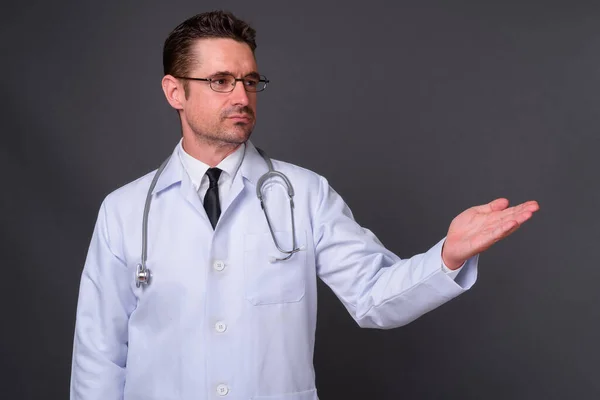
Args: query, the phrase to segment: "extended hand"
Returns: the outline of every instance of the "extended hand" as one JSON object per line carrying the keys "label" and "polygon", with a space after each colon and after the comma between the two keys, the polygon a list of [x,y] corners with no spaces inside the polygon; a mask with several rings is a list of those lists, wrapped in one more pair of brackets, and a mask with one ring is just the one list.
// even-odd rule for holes
{"label": "extended hand", "polygon": [[486,204],[469,208],[457,216],[451,223],[442,252],[442,258],[446,266],[451,269],[457,269],[469,258],[486,250],[498,241],[508,236],[518,229],[520,225],[532,217],[533,213],[539,210],[539,204],[535,201],[530,201],[508,208],[509,201],[503,197]]}

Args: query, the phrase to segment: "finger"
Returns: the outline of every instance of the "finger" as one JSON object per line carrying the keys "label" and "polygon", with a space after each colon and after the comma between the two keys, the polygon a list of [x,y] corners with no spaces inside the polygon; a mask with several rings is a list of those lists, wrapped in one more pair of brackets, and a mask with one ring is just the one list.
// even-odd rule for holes
{"label": "finger", "polygon": [[520,210],[532,212],[532,213],[538,211],[540,207],[537,201],[528,201],[519,205],[518,207]]}
{"label": "finger", "polygon": [[514,216],[514,218],[518,223],[520,225],[527,221],[528,220],[533,216],[533,213],[529,211],[523,211],[523,212],[518,214]]}
{"label": "finger", "polygon": [[519,222],[515,220],[507,220],[492,230],[492,234],[491,234],[493,242],[494,243],[508,236],[518,229],[520,226]]}
{"label": "finger", "polygon": [[491,212],[480,216],[484,219],[483,225],[490,227],[493,226],[497,226],[511,219],[516,219],[520,213],[516,207],[512,207],[501,211]]}
{"label": "finger", "polygon": [[486,204],[474,207],[476,211],[484,213],[490,213],[503,210],[507,208],[509,203],[508,199],[504,198],[498,198]]}
{"label": "finger", "polygon": [[521,211],[523,212],[507,214],[501,217],[497,217],[493,218],[486,222],[486,226],[485,231],[491,230],[495,230],[507,223],[510,223],[510,221],[516,221],[517,224],[521,225],[532,217],[533,213],[529,211]]}
{"label": "finger", "polygon": [[519,214],[518,217],[513,219],[509,218],[488,225],[488,227],[481,231],[471,242],[471,247],[477,252],[483,252],[495,243],[504,238],[507,237],[519,229],[522,223],[526,221],[532,217],[533,213],[528,211],[526,211]]}
{"label": "finger", "polygon": [[539,204],[535,201],[529,201],[522,203],[512,207],[510,209],[517,211],[527,210],[533,212],[539,210]]}
{"label": "finger", "polygon": [[538,211],[539,207],[538,203],[534,201],[529,201],[531,202],[527,202],[505,209],[498,213],[496,217],[500,220],[506,220],[506,218],[517,218],[518,215],[522,213],[532,213]]}
{"label": "finger", "polygon": [[503,231],[500,235],[499,240],[506,237],[510,235],[520,228],[522,224],[521,225],[518,221],[514,220],[515,221],[508,221],[501,226],[501,231]]}
{"label": "finger", "polygon": [[524,204],[526,209],[532,212],[535,212],[539,210],[540,208],[539,203],[536,201],[529,201],[525,203]]}

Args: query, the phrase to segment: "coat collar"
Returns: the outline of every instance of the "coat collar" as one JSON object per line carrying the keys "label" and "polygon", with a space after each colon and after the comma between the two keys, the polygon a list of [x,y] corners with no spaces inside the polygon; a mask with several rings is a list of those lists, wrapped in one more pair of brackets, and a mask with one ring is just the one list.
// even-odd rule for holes
{"label": "coat collar", "polygon": [[[238,172],[254,186],[262,175],[268,171],[268,166],[252,142],[248,140],[246,143],[244,158]],[[185,173],[184,169],[178,154],[176,146],[169,158],[165,161],[167,164],[159,177],[157,182],[151,194],[157,194],[173,185],[181,182]]]}

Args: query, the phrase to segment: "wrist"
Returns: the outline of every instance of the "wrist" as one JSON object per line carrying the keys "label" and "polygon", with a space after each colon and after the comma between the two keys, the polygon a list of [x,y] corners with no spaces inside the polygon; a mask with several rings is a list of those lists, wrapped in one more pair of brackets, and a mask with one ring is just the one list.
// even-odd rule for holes
{"label": "wrist", "polygon": [[442,253],[441,255],[443,264],[449,269],[451,270],[455,270],[459,268],[463,265],[466,260],[462,260],[454,258],[448,255],[446,249],[446,244],[445,242],[442,248]]}
{"label": "wrist", "polygon": [[444,264],[447,268],[451,270],[455,270],[459,268],[463,265],[465,261],[457,261],[449,260],[445,258],[442,255],[442,260]]}

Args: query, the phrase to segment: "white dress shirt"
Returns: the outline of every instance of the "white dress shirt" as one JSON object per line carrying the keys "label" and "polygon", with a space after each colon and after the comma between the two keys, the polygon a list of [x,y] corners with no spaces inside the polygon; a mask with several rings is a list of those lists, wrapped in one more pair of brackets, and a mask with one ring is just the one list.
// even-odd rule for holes
{"label": "white dress shirt", "polygon": [[[219,199],[222,204],[228,201],[228,195],[235,177],[243,160],[245,152],[245,142],[219,163],[216,167],[222,170],[218,180],[219,194]],[[209,186],[209,182],[206,173],[210,166],[192,156],[184,150],[182,140],[180,140],[177,148],[177,152],[180,158],[184,168],[191,180],[202,202]]]}

